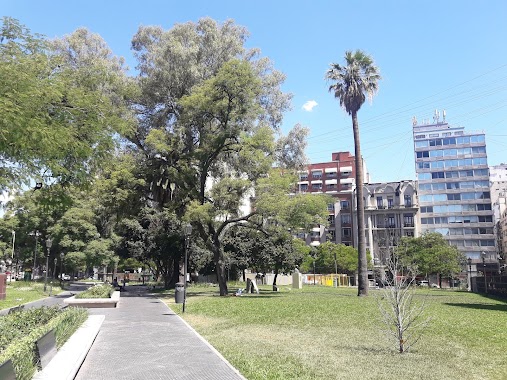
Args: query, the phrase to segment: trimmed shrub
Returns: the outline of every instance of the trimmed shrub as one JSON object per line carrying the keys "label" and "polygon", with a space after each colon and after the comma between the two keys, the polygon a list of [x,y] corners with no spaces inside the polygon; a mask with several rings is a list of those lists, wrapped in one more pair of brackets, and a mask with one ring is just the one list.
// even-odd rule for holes
{"label": "trimmed shrub", "polygon": [[[58,348],[60,348],[65,342],[86,319],[88,315],[87,310],[79,308],[69,308],[62,310],[55,308],[46,308],[49,309],[57,309],[54,317],[45,323],[34,326],[31,331],[26,330],[24,335],[13,340],[2,350],[0,350],[0,364],[11,358],[15,370],[17,379],[20,380],[28,380],[32,378],[37,369],[40,365],[37,355],[35,342],[50,330],[54,329]],[[23,311],[6,316],[0,318],[2,324],[4,318],[8,318],[17,317],[14,323],[18,323],[17,319],[24,319],[25,314],[36,314],[31,308]],[[48,312],[46,309],[42,314]]]}
{"label": "trimmed shrub", "polygon": [[104,285],[96,285],[88,289],[87,290],[76,295],[75,298],[83,299],[84,298],[110,298],[112,293],[114,292],[114,288],[110,285],[102,284]]}

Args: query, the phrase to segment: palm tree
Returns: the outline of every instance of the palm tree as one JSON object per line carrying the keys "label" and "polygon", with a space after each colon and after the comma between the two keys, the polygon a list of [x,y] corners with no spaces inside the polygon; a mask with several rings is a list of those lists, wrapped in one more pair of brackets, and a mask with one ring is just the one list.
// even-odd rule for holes
{"label": "palm tree", "polygon": [[367,262],[365,240],[364,217],[363,180],[363,167],[360,146],[360,142],[359,127],[357,119],[357,114],[362,105],[365,101],[367,95],[371,99],[378,89],[378,82],[381,78],[378,68],[374,64],[372,58],[360,50],[353,52],[348,50],[345,54],[346,66],[332,63],[326,74],[326,80],[333,82],[329,87],[329,91],[334,93],[335,98],[339,99],[340,104],[352,118],[355,152],[357,212],[358,250],[358,269],[359,273],[358,290],[358,296],[364,296],[368,294]]}

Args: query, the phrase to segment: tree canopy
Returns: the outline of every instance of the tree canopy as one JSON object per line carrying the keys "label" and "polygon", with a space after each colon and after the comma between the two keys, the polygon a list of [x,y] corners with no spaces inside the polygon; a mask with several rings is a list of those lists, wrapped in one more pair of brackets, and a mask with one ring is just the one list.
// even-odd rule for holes
{"label": "tree canopy", "polygon": [[421,236],[416,238],[410,237],[403,237],[396,250],[396,254],[399,255],[401,263],[407,267],[411,267],[415,273],[427,277],[431,274],[439,274],[443,276],[453,276],[461,271],[465,261],[465,256],[455,246],[451,245],[438,233],[426,233]]}

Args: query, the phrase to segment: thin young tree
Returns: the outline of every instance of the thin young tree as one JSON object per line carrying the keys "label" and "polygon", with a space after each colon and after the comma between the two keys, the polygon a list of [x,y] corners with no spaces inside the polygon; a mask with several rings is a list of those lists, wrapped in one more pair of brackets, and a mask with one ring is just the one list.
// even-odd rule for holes
{"label": "thin young tree", "polygon": [[367,96],[371,99],[378,89],[378,83],[381,78],[379,70],[374,64],[372,58],[360,50],[353,52],[348,50],[345,54],[346,65],[341,65],[336,63],[332,63],[326,74],[326,79],[332,83],[329,88],[329,91],[334,93],[335,98],[339,100],[340,104],[352,118],[353,131],[355,150],[355,176],[356,186],[357,208],[358,253],[358,270],[359,274],[358,289],[358,296],[366,296],[368,292],[367,263],[365,240],[364,218],[363,180],[364,176],[360,145],[360,138],[357,114],[362,105],[365,101]]}
{"label": "thin young tree", "polygon": [[418,272],[416,268],[404,266],[401,262],[400,257],[395,253],[391,253],[389,258],[386,263],[386,268],[388,272],[387,280],[385,285],[376,295],[376,299],[382,321],[386,327],[382,330],[388,337],[393,338],[399,352],[402,353],[406,352],[419,341],[423,334],[431,319],[425,315],[426,306],[425,301],[425,297],[419,300],[415,299],[416,291],[414,284],[415,273]]}

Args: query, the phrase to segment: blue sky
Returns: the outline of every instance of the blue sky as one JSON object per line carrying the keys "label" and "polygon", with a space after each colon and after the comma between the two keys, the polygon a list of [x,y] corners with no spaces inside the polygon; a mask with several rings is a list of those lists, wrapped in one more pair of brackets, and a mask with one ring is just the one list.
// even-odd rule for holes
{"label": "blue sky", "polygon": [[[283,129],[287,130],[298,122],[311,129],[307,153],[312,163],[329,161],[333,151],[350,151],[354,149],[350,117],[343,111],[328,89],[324,76],[331,62],[342,63],[345,50],[362,49],[373,57],[383,76],[378,93],[371,104],[365,103],[359,113],[363,154],[373,182],[415,179],[411,122],[413,115],[419,120],[431,119],[435,109],[446,110],[448,123],[464,126],[468,130],[485,130],[489,165],[496,165],[507,161],[507,0],[486,1],[453,0],[441,1],[369,1],[285,1],[265,0],[247,1],[138,1],[0,0],[0,15],[15,17],[33,31],[51,37],[64,36],[79,27],[86,27],[104,38],[116,55],[124,56],[131,69],[136,65],[130,49],[130,40],[140,25],[160,25],[169,30],[175,23],[195,21],[207,15],[221,22],[230,18],[250,31],[247,47],[257,47],[274,62],[275,67],[286,74],[285,91],[293,93],[293,109],[285,115]],[[308,102],[314,105],[309,112],[302,107]]]}

